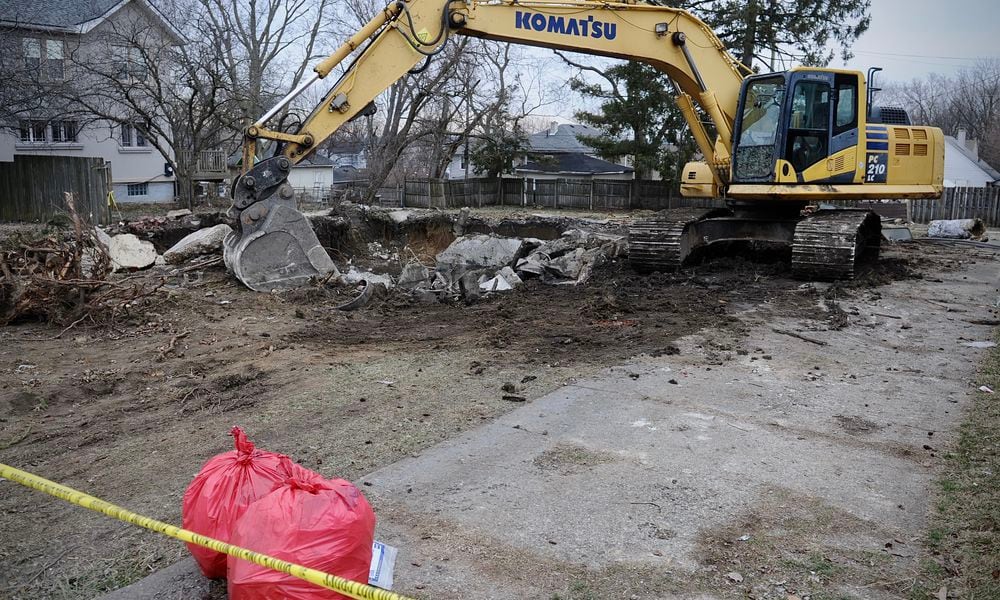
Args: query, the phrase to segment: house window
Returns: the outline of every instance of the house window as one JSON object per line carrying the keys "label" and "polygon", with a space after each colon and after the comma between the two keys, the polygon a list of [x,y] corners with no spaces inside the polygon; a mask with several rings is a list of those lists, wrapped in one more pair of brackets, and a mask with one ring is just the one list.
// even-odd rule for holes
{"label": "house window", "polygon": [[29,72],[36,72],[40,69],[41,63],[41,40],[33,38],[24,38],[22,41],[22,48],[25,62],[25,66]]}
{"label": "house window", "polygon": [[43,143],[47,141],[46,134],[46,122],[41,120],[28,120],[20,122],[20,141],[27,143]]}
{"label": "house window", "polygon": [[127,123],[120,124],[120,138],[119,136],[120,145],[124,147],[147,147],[147,139],[143,131],[144,128],[139,124]]}
{"label": "house window", "polygon": [[65,80],[64,55],[64,44],[62,40],[27,38],[22,39],[22,50],[25,66],[29,72],[50,80],[61,81]]}
{"label": "house window", "polygon": [[62,40],[46,40],[45,44],[46,50],[45,56],[47,76],[52,80],[57,81],[62,81],[65,79],[64,62],[64,48]]}
{"label": "house window", "polygon": [[140,183],[136,184],[127,184],[127,193],[128,197],[139,197],[148,195],[148,183]]}
{"label": "house window", "polygon": [[145,80],[148,76],[148,67],[145,61],[145,57],[139,48],[121,46],[115,49],[116,58],[115,65],[118,79],[124,81],[134,80],[139,81]]}
{"label": "house window", "polygon": [[70,142],[77,142],[77,136],[79,127],[77,121],[54,121],[51,125],[52,141],[65,143]]}

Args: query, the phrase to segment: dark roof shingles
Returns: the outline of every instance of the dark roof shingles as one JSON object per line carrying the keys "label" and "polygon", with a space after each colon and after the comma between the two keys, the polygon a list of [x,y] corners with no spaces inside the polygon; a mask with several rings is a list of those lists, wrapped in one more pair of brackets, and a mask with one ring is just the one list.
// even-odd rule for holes
{"label": "dark roof shingles", "polygon": [[77,26],[102,16],[122,0],[0,0],[0,21],[27,26],[35,26],[69,28]]}
{"label": "dark roof shingles", "polygon": [[515,168],[519,172],[599,174],[604,173],[630,173],[635,170],[631,167],[620,165],[579,153],[566,153],[564,154],[554,154],[550,160],[536,161],[529,161]]}

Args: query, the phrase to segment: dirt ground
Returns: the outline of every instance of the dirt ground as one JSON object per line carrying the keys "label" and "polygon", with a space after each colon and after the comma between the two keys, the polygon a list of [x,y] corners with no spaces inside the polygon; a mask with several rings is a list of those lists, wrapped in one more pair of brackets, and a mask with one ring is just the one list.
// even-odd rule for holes
{"label": "dirt ground", "polygon": [[[546,286],[532,281],[516,291],[474,303],[424,304],[392,292],[360,311],[344,314],[333,309],[343,298],[321,290],[267,295],[246,291],[219,267],[169,276],[170,267],[148,271],[148,277],[168,277],[165,293],[132,309],[128,316],[106,326],[70,329],[29,323],[0,328],[0,460],[158,519],[179,524],[181,495],[204,460],[230,448],[229,427],[239,423],[259,447],[284,453],[319,473],[358,481],[365,475],[522,406],[511,398],[510,389],[529,402],[559,387],[639,355],[669,355],[679,351],[672,341],[697,331],[715,330],[711,350],[723,357],[749,330],[737,314],[753,307],[758,318],[795,318],[822,312],[829,328],[841,326],[838,299],[877,295],[880,284],[962,271],[964,263],[989,258],[967,248],[916,246],[894,247],[856,281],[821,292],[788,277],[786,266],[720,258],[672,275],[637,276],[621,261],[601,267],[586,286]],[[186,555],[182,544],[0,481],[0,596],[11,598],[91,598],[131,582]]]}

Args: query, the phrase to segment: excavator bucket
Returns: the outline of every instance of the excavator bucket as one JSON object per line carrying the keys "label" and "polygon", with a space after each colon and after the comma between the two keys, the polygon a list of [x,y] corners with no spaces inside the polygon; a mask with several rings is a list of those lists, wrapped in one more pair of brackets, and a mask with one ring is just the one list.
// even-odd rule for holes
{"label": "excavator bucket", "polygon": [[262,168],[255,167],[251,176],[242,176],[235,187],[233,211],[238,220],[238,226],[224,241],[224,261],[228,270],[250,289],[260,292],[290,289],[304,285],[312,278],[338,272],[336,267],[321,244],[306,217],[292,206],[290,189],[285,181],[288,166],[287,162],[277,161]]}
{"label": "excavator bucket", "polygon": [[276,204],[269,209],[259,225],[250,233],[235,231],[224,240],[224,260],[227,267],[239,280],[252,290],[261,292],[290,289],[304,285],[313,277],[324,276],[336,271],[336,267],[322,246],[308,221],[299,211],[287,206]]}
{"label": "excavator bucket", "polygon": [[261,292],[290,289],[304,285],[313,277],[324,276],[336,271],[336,267],[322,246],[307,219],[298,211],[293,208],[279,204],[271,207],[258,227],[250,233],[235,231],[224,240],[224,258],[227,268],[250,289]]}

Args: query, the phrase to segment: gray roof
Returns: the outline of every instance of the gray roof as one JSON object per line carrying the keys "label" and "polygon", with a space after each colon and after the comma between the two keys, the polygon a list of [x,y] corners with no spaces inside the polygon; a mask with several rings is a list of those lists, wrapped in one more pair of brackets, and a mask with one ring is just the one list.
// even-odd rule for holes
{"label": "gray roof", "polygon": [[613,163],[579,153],[557,153],[552,155],[552,161],[529,161],[515,168],[517,173],[535,173],[592,174],[630,173],[635,170],[630,167]]}
{"label": "gray roof", "polygon": [[572,124],[561,124],[553,134],[548,129],[528,136],[528,142],[531,152],[560,153],[578,153],[593,154],[593,149],[579,141],[577,135],[582,135],[595,137],[602,135],[600,131],[584,125]]}
{"label": "gray roof", "polygon": [[101,17],[121,2],[121,0],[0,0],[0,20],[20,25],[65,28],[71,28]]}
{"label": "gray roof", "polygon": [[325,156],[314,153],[292,167],[315,167],[319,166],[328,167],[335,165],[333,161]]}
{"label": "gray roof", "polygon": [[335,144],[331,144],[328,148],[328,153],[331,155],[351,155],[358,154],[364,151],[365,143],[362,141],[350,141],[346,142],[340,142]]}

